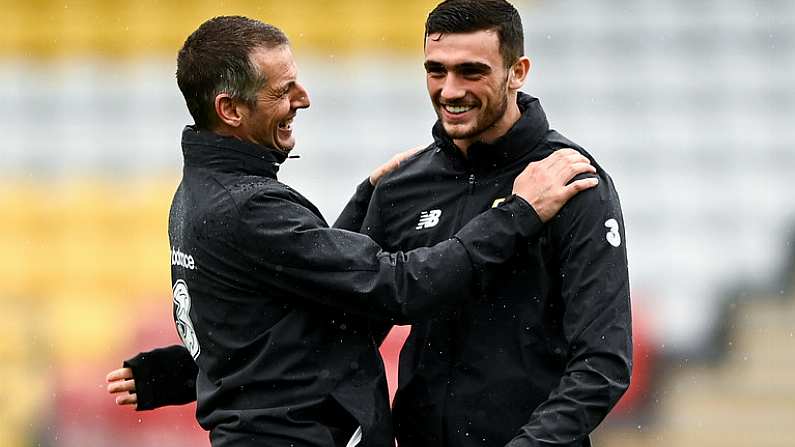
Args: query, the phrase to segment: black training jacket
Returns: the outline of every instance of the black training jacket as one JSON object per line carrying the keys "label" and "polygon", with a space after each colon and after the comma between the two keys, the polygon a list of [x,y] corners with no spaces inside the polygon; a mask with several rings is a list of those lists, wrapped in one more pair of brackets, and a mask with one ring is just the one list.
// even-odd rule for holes
{"label": "black training jacket", "polygon": [[200,369],[196,381],[198,402],[197,419],[210,432],[213,446],[250,445],[343,446],[358,425],[364,430],[361,446],[391,446],[392,435],[383,367],[368,319],[363,316],[407,322],[438,313],[442,308],[479,299],[482,291],[490,287],[491,273],[542,226],[533,209],[519,197],[472,220],[470,224],[441,239],[433,247],[387,254],[367,236],[349,231],[329,228],[317,209],[305,197],[276,179],[276,172],[286,156],[278,151],[188,127],[183,133],[184,173],[171,206],[169,223],[174,318],[185,347]]}
{"label": "black training jacket", "polygon": [[434,128],[434,143],[381,181],[374,192],[362,230],[387,250],[410,250],[444,241],[479,214],[510,194],[514,178],[530,162],[539,160],[564,147],[576,148],[588,157],[597,168],[599,185],[574,197],[542,231],[502,267],[480,301],[414,324],[400,357],[399,384],[393,411],[398,444],[402,447],[565,446],[590,446],[588,435],[603,419],[628,387],[631,368],[631,322],[625,232],[617,192],[609,175],[582,148],[550,129],[538,100],[520,93],[521,118],[508,133],[493,144],[474,144],[465,159],[438,123]]}

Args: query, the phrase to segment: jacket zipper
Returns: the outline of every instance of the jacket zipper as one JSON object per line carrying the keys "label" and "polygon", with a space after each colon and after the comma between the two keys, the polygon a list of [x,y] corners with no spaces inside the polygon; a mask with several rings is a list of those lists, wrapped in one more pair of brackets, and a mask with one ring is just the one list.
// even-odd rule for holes
{"label": "jacket zipper", "polygon": [[[452,377],[445,387],[442,415],[442,429],[439,442],[442,446],[447,444],[448,421],[447,412],[447,402],[450,398],[450,392],[451,386],[455,386],[455,380],[453,376],[453,371],[455,364],[458,360],[459,354],[453,343],[449,343],[448,364],[449,372],[447,377]],[[457,217],[456,233],[462,226],[462,220],[470,199],[473,194],[476,181],[476,175],[470,171],[467,182],[467,192]],[[451,340],[461,340],[457,319],[450,322]]]}
{"label": "jacket zipper", "polygon": [[473,193],[476,180],[475,173],[470,173],[468,177],[467,184],[467,190],[465,198],[462,202],[463,202],[459,209],[456,219],[454,230],[451,235],[454,234],[464,226],[462,223],[463,217],[467,207],[469,200]]}

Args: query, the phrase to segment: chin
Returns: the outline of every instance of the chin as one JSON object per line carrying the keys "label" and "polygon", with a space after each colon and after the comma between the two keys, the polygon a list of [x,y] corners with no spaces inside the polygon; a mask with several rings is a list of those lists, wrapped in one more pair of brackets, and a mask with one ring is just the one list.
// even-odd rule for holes
{"label": "chin", "polygon": [[453,139],[466,139],[472,136],[475,132],[475,126],[468,124],[463,126],[458,124],[454,125],[446,123],[443,123],[443,126],[447,134]]}
{"label": "chin", "polygon": [[272,146],[281,152],[288,153],[292,150],[295,145],[295,139],[291,138],[287,140],[274,139]]}
{"label": "chin", "polygon": [[294,148],[295,144],[293,143],[289,144],[282,144],[277,146],[278,150],[284,153],[289,153]]}

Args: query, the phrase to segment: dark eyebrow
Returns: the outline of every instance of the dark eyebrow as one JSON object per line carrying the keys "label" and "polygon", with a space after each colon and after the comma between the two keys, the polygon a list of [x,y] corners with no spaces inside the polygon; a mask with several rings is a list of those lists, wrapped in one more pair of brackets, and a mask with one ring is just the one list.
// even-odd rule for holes
{"label": "dark eyebrow", "polygon": [[[451,67],[451,71],[458,72],[464,72],[487,73],[491,72],[492,68],[487,64],[479,62],[465,62]],[[448,71],[448,67],[439,62],[433,61],[426,61],[424,64],[426,71],[443,69]]]}
{"label": "dark eyebrow", "polygon": [[455,66],[453,69],[458,72],[471,72],[486,73],[491,72],[492,68],[488,64],[477,62],[467,62]]}
{"label": "dark eyebrow", "polygon": [[443,69],[445,68],[443,64],[435,61],[427,61],[423,64],[426,70],[434,70]]}

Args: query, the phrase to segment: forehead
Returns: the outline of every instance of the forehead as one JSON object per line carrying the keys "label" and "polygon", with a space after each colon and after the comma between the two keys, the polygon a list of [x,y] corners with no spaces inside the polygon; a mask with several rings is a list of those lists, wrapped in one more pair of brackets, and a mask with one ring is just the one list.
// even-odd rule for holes
{"label": "forehead", "polygon": [[479,62],[494,66],[500,65],[502,61],[498,34],[496,30],[484,30],[470,33],[431,34],[425,38],[425,60],[441,63],[445,65],[455,65],[468,62]]}
{"label": "forehead", "polygon": [[290,47],[286,45],[282,45],[274,48],[259,48],[254,50],[251,54],[251,60],[266,77],[269,84],[271,84],[293,80],[297,77],[297,68]]}

